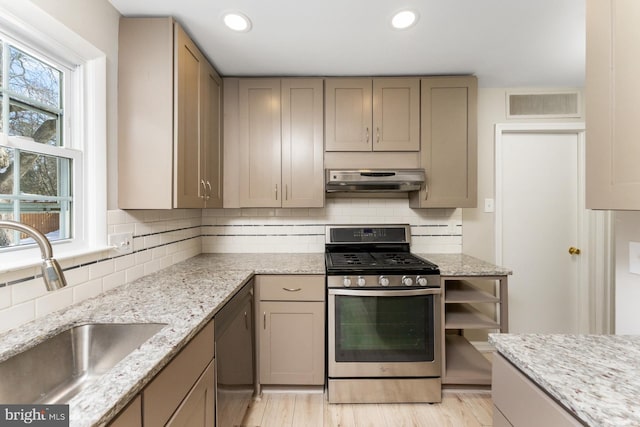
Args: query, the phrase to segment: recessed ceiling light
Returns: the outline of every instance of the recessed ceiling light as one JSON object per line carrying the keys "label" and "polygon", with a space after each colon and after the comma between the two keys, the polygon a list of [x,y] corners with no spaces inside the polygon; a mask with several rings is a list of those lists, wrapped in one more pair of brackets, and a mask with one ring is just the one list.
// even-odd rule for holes
{"label": "recessed ceiling light", "polygon": [[248,32],[251,28],[251,22],[248,17],[240,13],[236,12],[227,13],[223,16],[223,20],[226,26],[231,29],[238,32]]}
{"label": "recessed ceiling light", "polygon": [[404,10],[397,13],[393,16],[391,22],[392,26],[396,29],[406,29],[412,26],[417,22],[418,16],[416,12],[408,10]]}

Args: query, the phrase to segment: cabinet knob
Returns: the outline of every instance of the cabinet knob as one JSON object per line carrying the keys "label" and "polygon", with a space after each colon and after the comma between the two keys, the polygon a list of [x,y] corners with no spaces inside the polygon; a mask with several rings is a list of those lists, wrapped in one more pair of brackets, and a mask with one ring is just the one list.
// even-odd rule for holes
{"label": "cabinet knob", "polygon": [[581,250],[578,248],[571,246],[568,251],[570,255],[579,255],[581,254]]}

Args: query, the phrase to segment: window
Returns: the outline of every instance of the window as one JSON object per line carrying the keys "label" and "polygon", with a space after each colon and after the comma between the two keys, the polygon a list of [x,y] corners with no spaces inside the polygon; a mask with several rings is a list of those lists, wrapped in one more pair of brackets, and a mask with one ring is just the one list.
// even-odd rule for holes
{"label": "window", "polygon": [[[53,241],[73,238],[73,194],[72,177],[75,169],[80,169],[81,158],[65,144],[67,137],[65,133],[66,99],[65,89],[72,87],[70,76],[73,72],[62,65],[49,61],[4,37],[0,41],[0,101],[0,131],[2,135],[0,146],[0,218],[19,221],[35,227]],[[18,232],[1,229],[0,234],[0,247],[15,246],[33,243],[31,238]]]}
{"label": "window", "polygon": [[[107,61],[105,53],[31,2],[0,1],[0,218],[20,221],[36,227],[51,240],[56,258],[66,258],[106,249],[106,165]],[[0,273],[39,263],[40,251],[29,237],[10,230],[0,229]]]}

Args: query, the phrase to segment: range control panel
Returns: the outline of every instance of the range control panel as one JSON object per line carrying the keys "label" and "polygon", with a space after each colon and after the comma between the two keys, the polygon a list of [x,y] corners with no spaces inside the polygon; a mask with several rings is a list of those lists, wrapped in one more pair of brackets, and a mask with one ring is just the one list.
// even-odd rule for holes
{"label": "range control panel", "polygon": [[327,286],[330,288],[384,288],[413,287],[440,288],[440,275],[423,275],[407,274],[405,275],[335,275],[327,276]]}

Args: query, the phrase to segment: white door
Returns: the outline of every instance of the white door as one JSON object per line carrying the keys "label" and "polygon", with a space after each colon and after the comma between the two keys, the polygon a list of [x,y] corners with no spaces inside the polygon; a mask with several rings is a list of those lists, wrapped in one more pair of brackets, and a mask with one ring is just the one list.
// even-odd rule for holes
{"label": "white door", "polygon": [[580,317],[581,291],[579,287],[581,255],[570,255],[569,247],[580,248],[583,208],[579,205],[583,203],[581,194],[579,133],[502,133],[498,149],[496,183],[499,214],[497,224],[499,237],[498,250],[501,254],[501,264],[513,270],[513,275],[509,279],[509,332],[522,333],[580,333]]}

